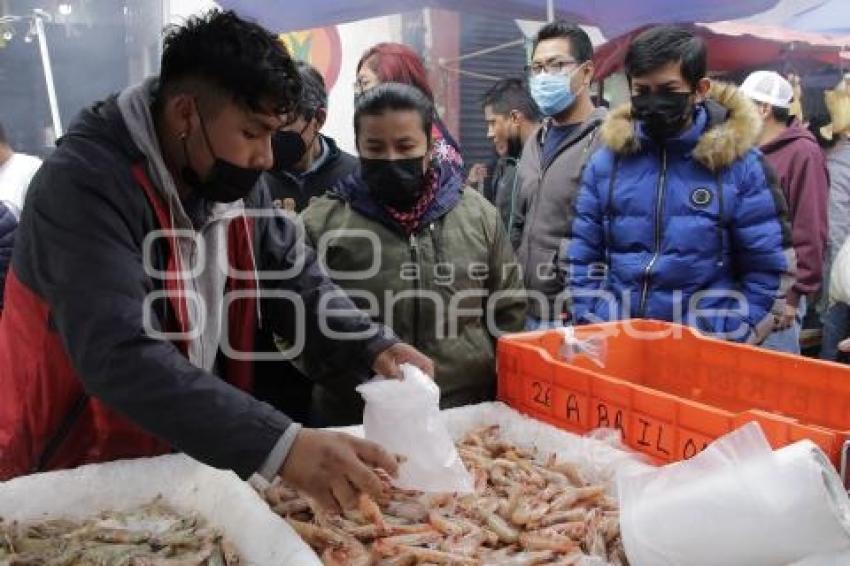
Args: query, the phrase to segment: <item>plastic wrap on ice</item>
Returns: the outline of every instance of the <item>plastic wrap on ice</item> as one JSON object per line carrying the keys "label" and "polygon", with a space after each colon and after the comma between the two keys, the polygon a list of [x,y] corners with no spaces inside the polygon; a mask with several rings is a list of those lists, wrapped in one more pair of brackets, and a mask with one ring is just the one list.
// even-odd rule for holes
{"label": "plastic wrap on ice", "polygon": [[579,355],[584,356],[600,368],[604,368],[607,356],[607,342],[604,335],[589,336],[582,338],[576,337],[575,328],[571,326],[556,329],[561,332],[564,338],[564,342],[560,349],[561,356],[568,362],[572,362]]}
{"label": "plastic wrap on ice", "polygon": [[469,493],[473,491],[473,479],[461,461],[453,441],[440,415],[438,386],[416,367],[406,364],[402,368],[405,379],[378,379],[356,388],[366,401],[363,424],[366,438],[379,444],[389,451],[404,456],[407,460],[401,465],[396,483],[401,488],[432,492],[446,492]]}
{"label": "plastic wrap on ice", "polygon": [[850,545],[850,502],[838,476],[822,451],[809,441],[802,441],[773,452],[758,424],[752,423],[716,441],[693,459],[635,475],[621,474],[618,482],[621,510],[621,525],[626,552],[632,566],[721,566],[736,565],[759,566],[784,566],[817,553],[840,551]]}

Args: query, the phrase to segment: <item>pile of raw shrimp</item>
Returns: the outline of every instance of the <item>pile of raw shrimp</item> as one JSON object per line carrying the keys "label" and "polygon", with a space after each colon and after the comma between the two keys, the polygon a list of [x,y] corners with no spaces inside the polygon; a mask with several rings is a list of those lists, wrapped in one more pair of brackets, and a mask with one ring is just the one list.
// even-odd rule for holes
{"label": "pile of raw shrimp", "polygon": [[491,426],[470,432],[458,445],[459,454],[475,479],[475,493],[466,495],[429,494],[389,487],[387,500],[378,502],[366,495],[360,495],[359,508],[341,516],[324,514],[312,501],[280,482],[270,487],[262,494],[274,511],[283,517],[318,554],[325,565],[386,566],[437,564],[496,566],[611,564],[617,566],[628,564],[620,535],[618,506],[603,485],[589,485],[575,466],[513,445],[500,438],[498,426]]}

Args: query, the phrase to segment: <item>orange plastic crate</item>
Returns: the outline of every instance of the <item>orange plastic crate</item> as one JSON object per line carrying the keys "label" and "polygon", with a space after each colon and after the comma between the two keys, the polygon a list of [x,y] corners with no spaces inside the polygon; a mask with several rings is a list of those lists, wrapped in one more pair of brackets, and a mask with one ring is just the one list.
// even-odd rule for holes
{"label": "orange plastic crate", "polygon": [[577,337],[604,336],[608,347],[603,369],[581,355],[568,364],[559,353],[564,336],[556,330],[522,333],[501,338],[497,349],[499,399],[522,412],[566,430],[583,433],[599,427],[621,428],[627,445],[652,457],[659,464],[690,458],[715,439],[751,421],[759,422],[775,449],[806,437],[821,446],[839,470],[845,442],[850,438],[850,366],[793,356],[704,337],[682,325],[646,320],[632,320],[575,328]]}

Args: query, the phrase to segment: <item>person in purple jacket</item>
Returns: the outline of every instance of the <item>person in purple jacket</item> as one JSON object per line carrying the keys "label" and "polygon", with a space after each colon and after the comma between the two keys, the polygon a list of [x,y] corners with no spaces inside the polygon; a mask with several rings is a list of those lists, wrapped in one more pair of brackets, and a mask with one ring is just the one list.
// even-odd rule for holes
{"label": "person in purple jacket", "polygon": [[759,140],[759,146],[769,164],[777,173],[782,190],[789,206],[792,229],[792,238],[797,259],[796,281],[789,292],[783,314],[776,317],[774,330],[763,343],[764,347],[772,350],[800,354],[799,340],[803,317],[806,312],[807,298],[817,293],[822,283],[827,240],[827,220],[829,181],[824,155],[815,138],[801,123],[790,115],[790,108],[793,97],[793,87],[784,77],[772,71],[756,71],[747,77],[740,89],[755,102],[764,123]]}

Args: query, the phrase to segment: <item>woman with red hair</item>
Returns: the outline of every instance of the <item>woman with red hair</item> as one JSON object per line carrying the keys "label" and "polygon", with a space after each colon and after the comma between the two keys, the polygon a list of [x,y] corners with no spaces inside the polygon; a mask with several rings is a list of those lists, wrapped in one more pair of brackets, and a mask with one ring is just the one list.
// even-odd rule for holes
{"label": "woman with red hair", "polygon": [[[414,50],[404,44],[384,42],[375,45],[366,51],[358,63],[355,91],[358,95],[381,83],[393,82],[411,85],[422,91],[433,104],[434,101],[433,92],[428,82],[427,73],[421,59]],[[435,113],[432,130],[434,152],[438,160],[447,164],[459,171],[464,168],[459,146],[442,121]]]}

